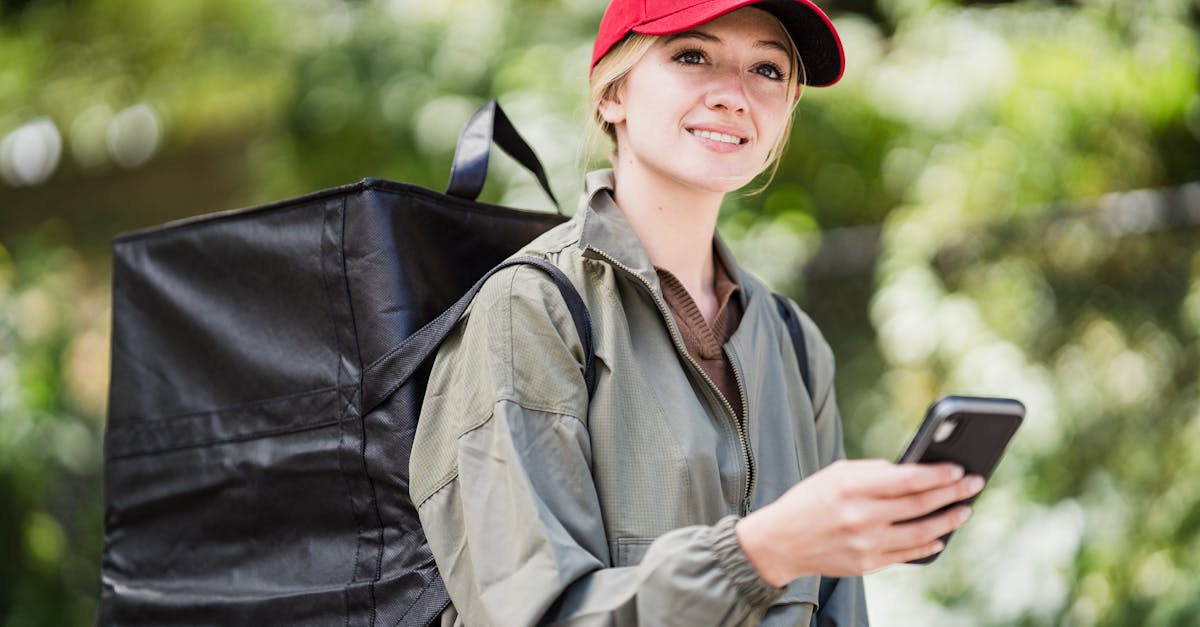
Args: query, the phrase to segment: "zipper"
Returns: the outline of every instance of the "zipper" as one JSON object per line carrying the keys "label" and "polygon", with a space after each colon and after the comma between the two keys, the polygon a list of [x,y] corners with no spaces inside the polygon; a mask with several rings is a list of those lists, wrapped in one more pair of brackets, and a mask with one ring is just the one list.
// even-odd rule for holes
{"label": "zipper", "polygon": [[[696,371],[710,387],[723,406],[727,415],[733,422],[739,441],[746,470],[745,483],[739,510],[739,516],[748,515],[751,505],[751,497],[754,480],[754,472],[748,436],[742,420],[735,413],[732,406],[713,381],[690,354],[678,333],[671,332],[672,340],[678,352],[683,355]],[[596,248],[589,246],[585,249],[595,254],[632,277],[645,286],[663,315],[669,320],[673,319],[669,307],[646,280],[629,267]],[[742,407],[746,412],[747,402],[744,382],[731,352],[726,348],[742,402]]]}
{"label": "zipper", "polygon": [[[756,475],[752,462],[748,440],[748,425],[744,424],[744,420],[739,418],[735,414],[734,421],[738,428],[743,447],[744,458],[747,464],[747,472],[746,487],[742,503],[741,516],[745,516],[750,513],[752,504],[751,499],[755,483]],[[748,400],[738,361],[732,349],[723,347],[729,360],[738,389],[744,414],[747,418],[749,414]],[[726,406],[733,415],[732,408],[726,400]]]}

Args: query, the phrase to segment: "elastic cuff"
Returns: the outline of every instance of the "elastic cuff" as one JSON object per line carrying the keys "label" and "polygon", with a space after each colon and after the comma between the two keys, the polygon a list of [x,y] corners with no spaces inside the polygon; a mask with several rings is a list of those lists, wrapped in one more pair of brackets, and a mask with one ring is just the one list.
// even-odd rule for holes
{"label": "elastic cuff", "polygon": [[731,515],[721,519],[713,527],[713,548],[720,568],[733,582],[740,596],[753,607],[762,607],[770,605],[782,595],[786,588],[777,588],[765,583],[743,552],[734,527],[739,517]]}

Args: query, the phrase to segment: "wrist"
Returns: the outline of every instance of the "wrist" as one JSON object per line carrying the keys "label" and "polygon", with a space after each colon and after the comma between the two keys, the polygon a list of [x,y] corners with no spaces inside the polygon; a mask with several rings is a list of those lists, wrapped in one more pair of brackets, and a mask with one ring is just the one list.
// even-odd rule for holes
{"label": "wrist", "polygon": [[754,512],[736,522],[734,530],[743,553],[764,582],[773,587],[782,587],[795,578],[788,575],[786,562],[775,549],[778,545],[770,537],[771,525],[769,519],[769,507]]}

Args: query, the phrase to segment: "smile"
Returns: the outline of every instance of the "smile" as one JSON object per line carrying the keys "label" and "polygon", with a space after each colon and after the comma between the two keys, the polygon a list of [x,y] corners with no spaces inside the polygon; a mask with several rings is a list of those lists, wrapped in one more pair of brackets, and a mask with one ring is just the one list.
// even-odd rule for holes
{"label": "smile", "polygon": [[688,132],[698,137],[728,144],[739,145],[745,143],[747,139],[731,135],[699,129],[688,129]]}

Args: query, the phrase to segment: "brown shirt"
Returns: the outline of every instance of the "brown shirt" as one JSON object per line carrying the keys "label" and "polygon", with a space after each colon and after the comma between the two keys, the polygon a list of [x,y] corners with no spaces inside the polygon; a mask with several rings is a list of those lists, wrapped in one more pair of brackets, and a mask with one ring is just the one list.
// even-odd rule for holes
{"label": "brown shirt", "polygon": [[718,303],[718,309],[711,325],[705,321],[696,303],[679,280],[669,271],[655,266],[667,304],[680,330],[687,351],[700,367],[712,380],[733,409],[737,419],[743,420],[742,401],[734,372],[723,347],[737,328],[743,313],[740,298],[736,297],[740,289],[718,257],[715,264],[715,291]]}

